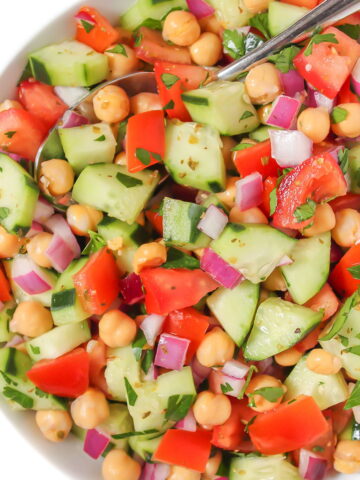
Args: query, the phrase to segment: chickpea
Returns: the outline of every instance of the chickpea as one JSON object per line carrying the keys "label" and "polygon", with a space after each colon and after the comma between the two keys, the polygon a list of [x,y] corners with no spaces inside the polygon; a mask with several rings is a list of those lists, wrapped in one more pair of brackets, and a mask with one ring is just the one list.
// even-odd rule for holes
{"label": "chickpea", "polygon": [[166,248],[163,244],[156,242],[152,242],[141,245],[137,250],[133,258],[133,265],[135,273],[139,273],[143,268],[150,267],[154,267],[159,266],[166,262],[167,254]]}
{"label": "chickpea", "polygon": [[103,216],[101,212],[97,210],[92,207],[85,205],[71,205],[67,210],[66,214],[68,223],[72,231],[77,235],[84,236],[88,236],[88,232],[89,230],[93,231],[96,230],[97,224],[102,220]]}
{"label": "chickpea", "polygon": [[120,347],[124,347],[130,344],[135,338],[137,331],[137,326],[135,321],[127,315],[119,310],[110,310],[103,315],[99,323],[99,335],[106,345],[112,348]]}
{"label": "chickpea", "polygon": [[342,367],[341,359],[327,351],[320,348],[317,348],[312,350],[309,354],[306,359],[306,364],[309,369],[314,372],[319,374],[326,375],[330,375],[338,373]]}
{"label": "chickpea", "polygon": [[193,470],[188,469],[184,467],[173,465],[175,466],[171,466],[170,474],[167,478],[167,480],[200,480],[201,478],[201,473],[198,472]]}
{"label": "chickpea", "polygon": [[278,406],[281,402],[283,398],[283,395],[274,402],[271,402],[262,396],[258,394],[254,394],[255,391],[267,387],[282,388],[285,395],[287,389],[281,382],[280,380],[272,376],[268,375],[261,374],[255,376],[250,382],[248,387],[245,392],[247,396],[251,399],[251,408],[255,411],[259,412],[263,412],[271,410]]}
{"label": "chickpea", "polygon": [[268,9],[269,5],[272,0],[244,0],[244,4],[247,10],[251,13],[255,14],[260,13]]}
{"label": "chickpea", "polygon": [[122,152],[121,152],[115,156],[114,163],[120,165],[126,166],[127,164],[127,159],[126,152],[124,151]]}
{"label": "chickpea", "polygon": [[218,20],[215,15],[211,15],[198,20],[202,31],[205,32],[210,32],[216,34],[220,36],[224,30],[221,24]]}
{"label": "chickpea", "polygon": [[302,353],[297,350],[293,347],[278,354],[274,357],[277,364],[281,366],[291,366],[296,365],[302,356]]}
{"label": "chickpea", "polygon": [[338,472],[343,473],[351,474],[360,471],[360,440],[341,440],[337,445],[334,455],[334,467]]}
{"label": "chickpea", "polygon": [[235,203],[236,189],[235,183],[241,178],[239,177],[230,177],[227,181],[226,188],[224,191],[216,194],[217,198],[226,206],[230,208],[232,208],[233,207]]}
{"label": "chickpea", "polygon": [[330,117],[328,111],[325,109],[320,107],[318,108],[308,108],[303,111],[299,116],[297,122],[297,128],[315,143],[319,143],[325,140],[325,138],[329,135],[330,129]]}
{"label": "chickpea", "polygon": [[264,105],[257,110],[258,117],[261,123],[265,125],[267,125],[267,123],[266,123],[269,116],[270,112],[272,108],[272,104],[270,103],[271,104]]}
{"label": "chickpea", "polygon": [[342,121],[336,124],[333,123],[331,126],[332,130],[336,135],[345,137],[354,138],[360,135],[360,103],[344,103],[346,104],[341,104],[336,107],[345,110],[347,114],[346,118]]}
{"label": "chickpea", "polygon": [[84,429],[91,429],[95,428],[106,420],[109,415],[109,405],[103,392],[94,388],[88,388],[85,392],[74,400],[71,405],[71,415],[75,424]]}
{"label": "chickpea", "polygon": [[200,36],[201,31],[200,26],[195,16],[189,12],[181,10],[177,10],[169,13],[165,20],[162,33],[164,40],[169,41],[179,46],[184,46],[184,47],[192,45]]}
{"label": "chickpea", "polygon": [[346,208],[335,213],[336,220],[336,224],[331,233],[333,239],[339,246],[344,247],[349,247],[355,244],[356,241],[360,239],[360,214],[356,209]]}
{"label": "chickpea", "polygon": [[192,59],[195,64],[202,66],[212,66],[216,64],[220,59],[222,55],[222,43],[219,36],[210,32],[206,32],[201,34],[200,38],[196,42],[191,45],[190,49],[190,54]]}
{"label": "chickpea", "polygon": [[41,432],[47,440],[58,443],[66,439],[70,432],[72,427],[72,421],[70,416],[68,412],[63,410],[42,410],[36,412],[35,421]]}
{"label": "chickpea", "polygon": [[40,174],[40,184],[44,190],[54,196],[63,195],[70,191],[74,183],[74,172],[70,164],[66,160],[58,159],[53,159],[41,163]]}
{"label": "chickpea", "polygon": [[43,334],[52,329],[53,323],[51,312],[43,306],[40,302],[31,300],[22,302],[17,306],[10,324],[11,331],[30,337],[36,337]]}
{"label": "chickpea", "polygon": [[50,259],[47,257],[46,252],[53,238],[53,234],[45,232],[40,233],[33,236],[27,245],[27,251],[30,257],[35,263],[41,267],[47,268],[51,268],[52,264]]}
{"label": "chickpea", "polygon": [[23,244],[23,240],[16,235],[8,233],[4,227],[0,226],[0,258],[9,258],[13,257],[18,254],[19,251]]}
{"label": "chickpea", "polygon": [[205,474],[205,478],[212,478],[212,476],[216,474],[220,466],[222,459],[222,454],[220,450],[217,450],[215,454],[216,455],[210,456],[210,457],[206,465]]}
{"label": "chickpea", "polygon": [[210,367],[217,365],[224,365],[227,361],[232,359],[235,351],[235,344],[229,335],[219,327],[215,327],[205,335],[197,350],[197,359],[203,366]]}
{"label": "chickpea", "polygon": [[335,227],[336,223],[336,218],[331,206],[327,203],[317,205],[314,217],[311,226],[307,227],[302,231],[302,235],[306,237],[312,237],[331,230]]}
{"label": "chickpea", "polygon": [[11,109],[23,109],[23,107],[19,101],[6,99],[0,105],[0,112]]}
{"label": "chickpea", "polygon": [[238,206],[234,206],[230,211],[229,216],[230,222],[235,223],[251,223],[264,224],[268,224],[268,220],[264,213],[258,207],[254,207],[247,210],[241,211]]}
{"label": "chickpea", "polygon": [[265,105],[276,99],[282,92],[282,87],[278,70],[276,68],[272,63],[263,63],[252,68],[246,77],[245,82],[245,86],[252,103]]}
{"label": "chickpea", "polygon": [[237,142],[231,137],[227,136],[223,136],[221,137],[222,143],[222,153],[226,168],[227,169],[229,170],[234,169],[234,166],[232,158],[233,154],[232,150],[237,144]]}
{"label": "chickpea", "polygon": [[124,450],[120,449],[112,449],[106,456],[103,462],[102,467],[102,475],[104,480],[138,480],[141,474],[141,468],[140,464],[130,457]]}
{"label": "chickpea", "polygon": [[115,45],[110,46],[104,53],[108,58],[109,72],[107,79],[110,80],[129,74],[138,70],[140,65],[139,59],[138,59],[134,50],[130,46],[123,44],[120,46],[124,49],[124,53],[114,53],[109,51],[114,49]]}
{"label": "chickpea", "polygon": [[93,98],[93,105],[96,117],[100,120],[109,123],[119,122],[125,119],[130,113],[130,101],[128,96],[122,88],[114,85],[108,85],[100,90]]}
{"label": "chickpea", "polygon": [[137,114],[155,110],[162,110],[162,106],[159,95],[154,93],[146,92],[142,92],[130,98],[131,113]]}
{"label": "chickpea", "polygon": [[197,397],[193,407],[194,416],[197,422],[201,425],[205,425],[210,427],[218,425],[221,425],[227,421],[231,414],[231,403],[228,397],[223,394],[216,394],[209,391],[202,391]]}
{"label": "chickpea", "polygon": [[272,291],[286,291],[287,287],[286,282],[281,272],[280,268],[276,268],[270,275],[266,280],[264,283],[264,286],[267,290]]}

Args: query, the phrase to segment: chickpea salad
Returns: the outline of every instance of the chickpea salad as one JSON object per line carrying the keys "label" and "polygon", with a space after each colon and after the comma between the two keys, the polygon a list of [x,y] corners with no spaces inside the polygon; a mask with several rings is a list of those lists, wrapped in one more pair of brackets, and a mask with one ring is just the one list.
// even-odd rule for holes
{"label": "chickpea salad", "polygon": [[[360,469],[360,12],[299,39],[232,81],[213,81],[212,72],[256,48],[291,25],[317,5],[318,0],[137,0],[114,25],[93,7],[83,6],[74,17],[74,37],[30,53],[15,96],[0,103],[0,399],[15,411],[33,410],[35,424],[49,442],[62,442],[74,434],[89,457],[100,462],[104,480],[325,480],[334,471],[352,475]],[[133,96],[115,83],[100,87],[74,110],[70,110],[93,86],[139,71],[154,72],[157,93],[141,90]],[[40,146],[54,126],[39,172],[34,172],[34,161]]]}

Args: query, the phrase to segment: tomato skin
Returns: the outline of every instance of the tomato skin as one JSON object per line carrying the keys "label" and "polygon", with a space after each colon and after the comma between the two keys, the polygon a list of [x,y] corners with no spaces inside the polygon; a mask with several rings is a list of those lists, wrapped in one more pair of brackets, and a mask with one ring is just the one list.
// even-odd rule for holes
{"label": "tomato skin", "polygon": [[219,287],[217,283],[209,277],[206,273],[199,269],[192,270],[180,269],[153,268],[151,269],[145,269],[140,272],[140,276],[145,290],[145,303],[147,312],[162,315],[166,315],[172,311],[195,305],[198,301],[208,293]]}
{"label": "tomato skin", "polygon": [[234,155],[234,163],[241,177],[245,177],[254,172],[258,172],[262,175],[264,179],[269,176],[277,176],[279,169],[279,167],[275,160],[271,156],[271,145],[270,140],[266,140],[243,150],[236,151]]}
{"label": "tomato skin", "polygon": [[36,363],[27,373],[28,378],[40,389],[48,393],[62,397],[75,398],[84,393],[89,385],[89,357],[86,351],[82,348],[77,348],[71,352],[52,360],[42,360]]}
{"label": "tomato skin", "polygon": [[162,236],[163,236],[163,217],[157,211],[151,210],[145,210],[145,215],[147,219],[151,224],[154,229]]}
{"label": "tomato skin", "polygon": [[46,127],[48,129],[52,128],[69,107],[54,93],[54,88],[49,85],[44,84],[32,78],[30,78],[20,83],[18,90],[18,97],[24,108],[41,121]]}
{"label": "tomato skin", "polygon": [[335,314],[338,309],[339,305],[339,301],[336,296],[331,287],[327,282],[318,293],[303,305],[315,311],[319,311],[322,310],[324,314],[322,321],[328,320],[331,316]]}
{"label": "tomato skin", "polygon": [[266,178],[263,183],[263,197],[262,204],[259,206],[268,217],[270,216],[270,195],[272,191],[276,188],[277,184],[277,177],[272,176]]}
{"label": "tomato skin", "polygon": [[[41,121],[25,110],[13,108],[0,112],[0,149],[17,154],[29,160],[34,161],[38,150],[47,133],[47,129]],[[17,132],[10,138],[5,134],[9,132]]]}
{"label": "tomato skin", "polygon": [[320,324],[299,342],[294,346],[295,349],[300,352],[305,352],[313,348],[318,344],[318,340],[323,328],[324,327]]}
{"label": "tomato skin", "polygon": [[79,10],[78,14],[85,13],[91,17],[95,24],[89,32],[86,31],[81,21],[77,21],[76,34],[76,40],[89,46],[98,52],[102,53],[112,45],[118,41],[120,34],[115,28],[114,29],[108,20],[98,12],[95,8],[84,6]]}
{"label": "tomato skin", "polygon": [[360,280],[355,279],[347,269],[351,267],[360,264],[360,244],[358,245],[353,245],[344,255],[332,271],[329,278],[329,282],[336,292],[341,296],[347,297],[351,295],[359,288],[360,284]]}
{"label": "tomato skin", "polygon": [[257,417],[252,424],[248,427],[250,437],[257,450],[266,455],[273,455],[292,451],[306,446],[310,444],[315,440],[328,431],[328,425],[324,416],[312,397],[304,396],[300,396],[293,402],[283,404],[271,411]]}
{"label": "tomato skin", "polygon": [[346,180],[339,166],[333,157],[328,152],[324,154],[312,157],[296,167],[284,177],[279,186],[277,192],[277,205],[273,220],[274,225],[278,227],[293,229],[302,229],[312,222],[312,218],[298,223],[294,214],[296,208],[304,204],[309,199],[319,202],[337,196],[345,195],[347,188]]}
{"label": "tomato skin", "polygon": [[120,274],[113,254],[105,247],[92,255],[82,269],[73,276],[76,292],[80,299],[85,310],[89,313],[95,315],[100,315],[106,311],[120,293]]}
{"label": "tomato skin", "polygon": [[352,90],[351,79],[350,75],[343,85],[339,93],[337,98],[337,102],[338,104],[349,103],[359,103],[360,99]]}
{"label": "tomato skin", "polygon": [[6,302],[12,299],[11,291],[9,282],[2,268],[0,266],[0,301],[2,302]]}
{"label": "tomato skin", "polygon": [[356,210],[360,210],[360,195],[351,193],[342,196],[340,196],[336,198],[330,202],[329,203],[332,208],[334,212],[347,208],[351,208]]}
{"label": "tomato skin", "polygon": [[210,456],[211,446],[211,431],[199,430],[193,432],[171,429],[166,431],[158,447],[152,458],[157,461],[178,465],[183,467],[201,472],[205,472],[206,464]]}
{"label": "tomato skin", "polygon": [[[244,402],[228,396],[231,402],[231,414],[228,420],[224,424],[213,427],[213,430],[211,443],[217,447],[226,450],[239,450],[241,446],[244,436],[245,425],[241,422],[244,420]],[[255,412],[248,407],[251,411],[252,419],[255,415]]]}
{"label": "tomato skin", "polygon": [[183,309],[170,312],[163,326],[163,333],[167,333],[184,338],[189,339],[191,342],[188,348],[185,363],[189,365],[209,326],[209,317],[203,315],[194,308],[189,307]]}
{"label": "tomato skin", "polygon": [[280,0],[281,2],[293,5],[310,9],[314,8],[319,3],[318,0]]}

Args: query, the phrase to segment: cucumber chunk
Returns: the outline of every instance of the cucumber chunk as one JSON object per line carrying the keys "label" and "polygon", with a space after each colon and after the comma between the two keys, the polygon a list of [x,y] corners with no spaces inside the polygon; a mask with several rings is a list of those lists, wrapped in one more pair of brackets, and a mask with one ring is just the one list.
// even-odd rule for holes
{"label": "cucumber chunk", "polygon": [[306,357],[302,357],[293,369],[285,381],[287,389],[285,400],[290,400],[301,395],[305,395],[312,396],[321,410],[324,410],[332,406],[345,401],[348,397],[348,389],[342,373],[340,372],[334,375],[322,375],[309,370],[306,364]]}
{"label": "cucumber chunk", "polygon": [[311,309],[288,302],[278,298],[272,297],[261,303],[256,313],[254,324],[244,350],[244,355],[247,360],[263,360],[279,353],[291,347],[297,343],[319,324],[322,318],[322,312],[315,312]]}
{"label": "cucumber chunk", "polygon": [[260,456],[258,457],[251,455],[232,458],[230,466],[230,473],[229,480],[303,480],[297,468],[287,461],[285,456],[281,455],[267,456]]}
{"label": "cucumber chunk", "polygon": [[126,347],[111,349],[109,352],[109,358],[105,372],[105,377],[109,391],[114,399],[122,402],[126,402],[126,391],[124,381],[125,376],[131,384],[135,384],[140,383],[140,367],[135,357],[133,350],[130,345]]}
{"label": "cucumber chunk", "polygon": [[58,44],[53,44],[38,50],[30,54],[29,58],[32,74],[36,79],[44,83],[56,86],[81,86],[85,87],[94,85],[101,82],[106,79],[109,70],[107,56],[97,52],[88,46],[78,41],[65,41]]}
{"label": "cucumber chunk", "polygon": [[0,348],[0,370],[6,374],[10,374],[24,379],[26,378],[26,372],[32,367],[32,362],[29,356],[19,350],[11,347],[5,348]]}
{"label": "cucumber chunk", "polygon": [[129,30],[134,30],[142,24],[145,20],[150,18],[160,20],[168,14],[172,9],[182,9],[187,10],[188,8],[186,0],[137,0],[135,4],[128,9],[122,16],[120,20],[122,27]]}
{"label": "cucumber chunk", "polygon": [[239,270],[249,280],[254,283],[259,283],[265,280],[272,272],[278,264],[281,258],[286,255],[290,255],[297,241],[294,239],[267,225],[253,224],[241,224],[229,223],[225,228],[219,238],[210,243],[211,248],[226,261],[235,268]]}
{"label": "cucumber chunk", "polygon": [[0,187],[1,191],[0,204],[0,223],[9,232],[14,233],[20,236],[24,236],[31,226],[36,205],[39,194],[39,189],[31,176],[16,162],[5,154],[0,153]]}
{"label": "cucumber chunk", "polygon": [[129,445],[140,457],[146,461],[151,461],[152,456],[157,449],[162,439],[163,435],[158,433],[157,434],[153,434],[141,436],[134,436],[129,439]]}
{"label": "cucumber chunk", "polygon": [[356,194],[360,194],[360,144],[355,146],[350,150],[349,155],[349,165],[350,187],[350,191]]}
{"label": "cucumber chunk", "polygon": [[233,29],[247,25],[249,20],[253,15],[246,8],[244,4],[244,0],[209,0],[207,2],[215,8],[215,13],[218,20],[221,24],[223,28],[229,29]]}
{"label": "cucumber chunk", "polygon": [[59,133],[62,145],[67,159],[77,175],[88,165],[96,163],[112,163],[115,153],[116,145],[116,141],[109,124],[101,123],[86,125],[70,128],[59,128]]}
{"label": "cucumber chunk", "polygon": [[210,310],[220,323],[224,329],[240,348],[251,328],[259,298],[259,285],[255,285],[248,281],[244,281],[233,289],[219,288],[207,298],[206,302]]}
{"label": "cucumber chunk", "polygon": [[[97,164],[87,166],[80,174],[74,185],[72,195],[74,200],[82,204],[86,204],[105,212],[111,216],[130,224],[134,223],[136,219],[145,206],[148,200],[156,187],[159,180],[159,171],[147,170],[135,173],[129,173],[126,167],[114,164]],[[124,176],[134,179],[135,185],[130,187],[128,183],[124,184],[123,181]]]}
{"label": "cucumber chunk", "polygon": [[216,81],[205,87],[182,94],[182,98],[193,120],[200,123],[204,123],[210,125],[218,130],[223,135],[237,135],[249,132],[253,130],[259,125],[259,121],[256,110],[250,102],[249,98],[245,91],[245,84],[240,82]]}
{"label": "cucumber chunk", "polygon": [[270,137],[269,131],[272,130],[277,130],[279,129],[275,127],[267,126],[264,125],[259,127],[255,130],[249,133],[249,138],[258,142],[262,142],[268,140]]}
{"label": "cucumber chunk", "polygon": [[0,343],[4,342],[8,342],[14,335],[14,333],[10,332],[9,326],[10,320],[11,320],[16,307],[16,303],[12,300],[5,303],[0,313]]}
{"label": "cucumber chunk", "polygon": [[282,32],[295,23],[307,13],[309,12],[309,9],[277,1],[273,1],[269,4],[268,15],[268,22],[269,30],[272,36],[275,36]]}
{"label": "cucumber chunk", "polygon": [[188,122],[182,123],[178,121],[170,121],[166,127],[166,149],[164,161],[166,168],[177,183],[203,190],[211,192],[219,192],[225,189],[225,165],[221,150],[222,144],[218,131],[208,125],[200,125],[196,123]]}
{"label": "cucumber chunk", "polygon": [[294,262],[292,264],[281,267],[281,270],[287,284],[290,293],[294,301],[299,304],[303,304],[319,292],[326,282],[329,274],[330,266],[330,258],[331,236],[329,231],[318,236],[299,240],[292,251],[291,256]]}
{"label": "cucumber chunk", "polygon": [[[110,403],[109,406],[110,413],[108,418],[99,427],[100,430],[103,431],[110,436],[115,435],[122,434],[134,431],[133,422],[126,405],[118,403]],[[118,448],[126,449],[128,445],[128,438],[120,439],[116,439],[112,438],[111,441]]]}
{"label": "cucumber chunk", "polygon": [[146,230],[142,226],[137,223],[130,224],[130,225],[126,223],[111,217],[105,216],[97,226],[98,232],[106,241],[110,241],[120,237],[122,238],[123,244],[126,247],[137,247],[149,240],[149,236]]}

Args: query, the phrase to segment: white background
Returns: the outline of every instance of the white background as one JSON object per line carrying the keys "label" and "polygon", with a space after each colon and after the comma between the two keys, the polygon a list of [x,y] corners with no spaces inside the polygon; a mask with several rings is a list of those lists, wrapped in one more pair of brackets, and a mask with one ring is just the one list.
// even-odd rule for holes
{"label": "white background", "polygon": [[[0,34],[0,71],[24,43],[45,24],[49,16],[53,18],[56,13],[64,10],[74,2],[70,0],[0,0],[1,21]],[[5,478],[10,476],[16,480],[24,478],[31,480],[70,480],[68,476],[63,475],[49,463],[26,441],[8,424],[4,423],[2,416],[0,422],[0,439],[1,477]],[[1,97],[1,81],[0,84],[0,99]]]}

